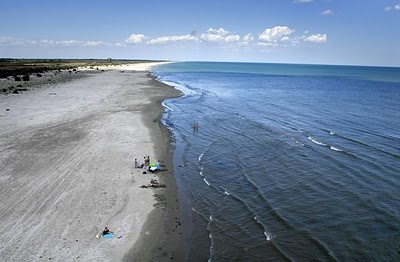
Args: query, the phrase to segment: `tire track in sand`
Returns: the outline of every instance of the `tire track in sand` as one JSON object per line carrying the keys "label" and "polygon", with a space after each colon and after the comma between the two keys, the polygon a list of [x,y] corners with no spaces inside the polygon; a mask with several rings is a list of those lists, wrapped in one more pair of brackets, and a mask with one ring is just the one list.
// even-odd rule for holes
{"label": "tire track in sand", "polygon": [[[47,164],[47,153],[43,157],[38,159],[39,166],[45,166],[45,168],[36,168],[41,174],[35,176],[33,171],[29,176],[29,182],[8,199],[8,204],[3,214],[8,214],[8,219],[4,219],[4,215],[0,218],[3,223],[3,229],[0,233],[3,245],[0,251],[0,256],[4,253],[13,252],[17,257],[17,252],[13,250],[16,246],[23,250],[35,237],[40,230],[44,222],[53,212],[54,207],[69,195],[70,187],[77,181],[84,171],[86,165],[96,154],[107,135],[107,132],[90,132],[85,138],[74,142],[67,147],[73,150],[61,150],[61,157],[51,164]],[[64,126],[60,125],[53,128],[55,132]],[[82,131],[76,128],[75,133],[69,134],[73,136]],[[17,236],[24,236],[22,239]],[[92,150],[91,154],[87,153]],[[14,255],[9,258],[14,258]],[[46,150],[44,148],[39,150]]]}

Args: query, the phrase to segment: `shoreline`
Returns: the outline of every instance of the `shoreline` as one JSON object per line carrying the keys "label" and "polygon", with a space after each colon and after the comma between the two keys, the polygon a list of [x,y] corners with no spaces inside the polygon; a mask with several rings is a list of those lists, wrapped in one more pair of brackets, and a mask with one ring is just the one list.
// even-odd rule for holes
{"label": "shoreline", "polygon": [[[156,88],[172,88],[176,91],[175,95],[162,98],[155,98],[145,111],[146,112],[143,116],[151,126],[150,129],[153,137],[161,137],[163,141],[160,148],[160,159],[164,159],[162,164],[166,170],[159,177],[161,184],[167,185],[164,194],[166,202],[164,206],[160,208],[156,208],[151,211],[142,230],[141,239],[138,240],[128,253],[124,256],[123,261],[183,261],[183,256],[179,244],[182,240],[182,234],[180,226],[180,208],[177,184],[173,172],[173,151],[174,147],[171,143],[173,138],[170,130],[165,127],[161,120],[163,115],[164,109],[162,102],[169,98],[179,97],[182,93],[173,87],[156,80],[156,77],[147,73]],[[157,105],[157,111],[149,109],[153,104]]]}
{"label": "shoreline", "polygon": [[[16,232],[10,239],[6,239],[6,233],[1,240],[4,244],[0,254],[11,261],[26,257],[28,253],[31,259],[63,259],[68,262],[83,259],[94,259],[102,254],[102,259],[108,261],[148,261],[156,258],[160,261],[178,257],[176,253],[180,236],[179,230],[175,230],[179,222],[179,212],[178,193],[173,173],[171,133],[161,122],[162,113],[164,109],[161,104],[165,99],[180,96],[181,92],[156,80],[148,73],[149,66],[136,69],[129,68],[125,73],[116,67],[110,72],[101,73],[65,82],[56,83],[20,94],[2,96],[0,102],[2,128],[0,135],[0,149],[6,149],[12,146],[18,149],[3,156],[0,160],[0,165],[4,167],[0,179],[1,196],[19,202],[13,205],[10,201],[0,204],[0,210],[6,212],[1,217],[7,230],[13,230],[12,221],[13,213],[19,212],[17,205],[32,206],[32,219],[21,221],[28,232]],[[132,168],[133,157],[140,159],[147,152],[155,160],[160,160],[167,170],[154,174],[141,174],[143,170]],[[112,239],[109,248],[106,242],[94,239],[94,233],[106,225],[121,234],[121,239]],[[106,127],[110,129],[111,137],[98,146],[96,138],[84,147],[78,145],[86,142],[86,137],[94,132],[101,134]],[[68,160],[69,150],[79,150],[73,155],[84,158],[78,161],[83,168],[72,166],[67,169],[53,163],[67,165],[61,160]],[[35,207],[43,194],[37,187],[42,186],[43,191],[50,191],[49,195],[40,206],[45,212],[45,218],[37,216]],[[76,198],[75,194],[83,191],[89,200],[81,199],[82,205],[73,210],[75,202],[69,203],[67,197]],[[137,187],[149,182],[150,178],[159,180],[166,188],[146,189]],[[103,214],[97,214],[93,217],[81,213],[98,210],[104,203],[112,210]],[[42,225],[47,227],[51,224],[55,227],[53,231],[43,230],[39,239],[28,241]],[[151,210],[149,214],[141,218],[135,207],[141,209],[145,204],[154,205],[143,210]],[[57,219],[60,215],[54,208],[61,207],[67,216],[63,218],[70,226],[65,225]],[[29,192],[19,191],[20,186],[17,182],[16,174],[28,182],[24,187]],[[118,174],[118,179],[98,172],[98,163],[105,171]],[[70,227],[89,228],[84,235],[74,233]],[[43,159],[29,154],[31,148],[44,154]],[[50,160],[55,170],[43,170],[44,163]],[[44,181],[40,186],[30,183],[38,175]],[[120,143],[126,143],[120,153],[120,146],[107,144],[114,139]],[[100,85],[101,89],[94,94],[88,85]],[[3,189],[10,184],[20,194],[16,196],[13,191]],[[17,240],[28,238],[17,245],[24,251],[16,251],[15,246]],[[37,138],[37,142],[45,145],[40,147],[35,143],[28,143],[33,138]],[[91,163],[92,160],[110,162],[111,167],[99,162]],[[58,181],[53,191],[48,181]],[[58,151],[51,154],[44,152],[45,148]],[[114,151],[111,155],[101,147],[107,147]],[[105,181],[95,185],[100,175]],[[83,245],[75,247],[71,238]],[[95,193],[107,187],[111,187],[101,194]],[[145,138],[145,142],[132,141],[128,137],[138,140]],[[131,163],[127,166],[119,167],[121,162]],[[34,252],[33,244],[42,246]],[[137,97],[137,93],[146,92],[143,97]],[[60,194],[58,189],[65,186],[65,191]],[[145,130],[141,127],[134,127],[143,122]],[[119,87],[126,87],[133,91],[123,90]],[[60,231],[60,236],[53,236],[55,232]],[[21,171],[16,169],[17,165],[22,165]],[[107,201],[97,203],[101,197]],[[140,132],[144,137],[135,138]],[[133,145],[135,153],[129,152]],[[84,97],[79,97],[83,92],[87,92]],[[51,99],[60,99],[52,104]],[[73,253],[74,257],[68,256],[69,251]],[[117,74],[124,74],[121,80]],[[28,192],[34,195],[28,199]],[[65,137],[59,138],[60,131]],[[107,81],[119,80],[108,84]],[[124,150],[130,155],[125,157]],[[65,185],[63,180],[70,179]],[[131,127],[136,130],[124,130]],[[24,166],[31,162],[33,166]],[[27,156],[33,159],[26,161]],[[93,219],[101,223],[93,223]],[[72,173],[71,169],[80,174]],[[79,113],[75,115],[68,112]],[[49,107],[44,107],[41,102]],[[87,125],[82,129],[81,125]]]}

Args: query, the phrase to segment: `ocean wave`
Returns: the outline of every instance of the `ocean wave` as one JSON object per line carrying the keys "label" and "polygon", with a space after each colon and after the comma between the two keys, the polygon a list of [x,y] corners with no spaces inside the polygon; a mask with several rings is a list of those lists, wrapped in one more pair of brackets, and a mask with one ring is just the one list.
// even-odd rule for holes
{"label": "ocean wave", "polygon": [[210,240],[210,244],[209,253],[210,257],[209,257],[208,261],[212,261],[212,257],[214,256],[214,241],[213,236],[211,232],[210,226],[213,219],[212,215],[210,214],[208,223],[207,224],[207,231],[209,232],[208,236]]}
{"label": "ocean wave", "polygon": [[338,152],[344,152],[344,150],[334,146],[327,144],[326,144],[315,139],[310,136],[307,137],[307,138],[314,143],[318,145],[325,146],[323,147],[328,147],[332,150]]}
{"label": "ocean wave", "polygon": [[226,195],[230,196],[231,195],[225,188],[221,186],[221,188],[225,191],[223,193]]}
{"label": "ocean wave", "polygon": [[335,151],[342,152],[344,151],[340,149],[332,146],[330,146],[330,150],[331,149]]}
{"label": "ocean wave", "polygon": [[210,259],[209,257],[208,262],[211,262],[212,260],[213,255],[214,243],[213,237],[210,231],[209,235],[210,241],[211,242],[209,251],[210,253]]}
{"label": "ocean wave", "polygon": [[254,218],[253,218],[256,222],[262,229],[267,241],[270,241],[271,239],[276,237],[275,235],[270,232],[267,232],[267,228],[266,227],[257,217],[258,216],[254,216]]}
{"label": "ocean wave", "polygon": [[320,145],[324,146],[328,146],[328,145],[319,141],[318,141],[310,136],[307,137],[307,138],[314,143]]}
{"label": "ocean wave", "polygon": [[197,94],[197,92],[192,89],[188,87],[188,85],[183,84],[176,82],[160,79],[159,81],[167,85],[172,86],[180,91],[184,93],[184,96],[193,95]]}
{"label": "ocean wave", "polygon": [[264,231],[264,235],[265,235],[267,241],[269,241],[277,236],[275,236],[275,235],[269,232]]}
{"label": "ocean wave", "polygon": [[210,186],[210,183],[205,179],[207,178],[203,178],[203,180],[207,186]]}
{"label": "ocean wave", "polygon": [[166,101],[163,101],[162,104],[163,107],[170,111],[175,111],[164,102]]}
{"label": "ocean wave", "polygon": [[198,159],[199,163],[204,155],[204,153],[200,154],[200,155]]}

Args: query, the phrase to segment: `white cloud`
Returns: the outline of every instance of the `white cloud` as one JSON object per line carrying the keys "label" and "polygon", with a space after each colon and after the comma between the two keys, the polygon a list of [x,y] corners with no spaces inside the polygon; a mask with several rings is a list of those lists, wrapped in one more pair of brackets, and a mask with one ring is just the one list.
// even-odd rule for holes
{"label": "white cloud", "polygon": [[9,45],[7,46],[16,45],[25,45],[23,46],[37,44],[37,41],[31,40],[21,39],[10,37],[0,37],[0,45]]}
{"label": "white cloud", "polygon": [[49,40],[41,40],[36,43],[40,45],[51,46],[55,45],[60,46],[80,46],[89,47],[104,46],[108,46],[112,44],[106,42],[100,41],[88,41],[68,40],[57,41]]}
{"label": "white cloud", "polygon": [[132,34],[125,42],[125,43],[130,44],[138,44],[142,43],[142,41],[148,38],[148,37],[142,34]]}
{"label": "white cloud", "polygon": [[258,42],[257,45],[260,46],[275,47],[279,45],[277,43],[267,42]]}
{"label": "white cloud", "polygon": [[227,42],[238,42],[240,40],[240,36],[238,35],[230,35],[224,38],[226,39],[223,39]]}
{"label": "white cloud", "polygon": [[16,40],[16,39],[9,37],[0,37],[0,45],[4,45],[15,44]]}
{"label": "white cloud", "polygon": [[250,34],[246,34],[243,38],[243,41],[248,42],[250,42],[254,40],[254,38],[253,34],[249,33]]}
{"label": "white cloud", "polygon": [[0,37],[0,46],[29,46],[52,47],[77,47],[94,48],[102,46],[110,47],[111,46],[123,48],[133,44],[138,44],[142,45],[147,44],[151,45],[158,44],[168,44],[172,46],[176,43],[195,43],[204,45],[205,47],[210,43],[219,43],[221,47],[225,44],[231,48],[234,44],[238,47],[262,46],[272,47],[279,46],[286,47],[299,45],[303,42],[324,43],[328,40],[326,34],[317,34],[311,35],[305,31],[302,36],[294,36],[294,30],[286,26],[277,26],[269,28],[255,36],[251,32],[242,36],[226,30],[222,28],[216,29],[211,28],[199,36],[191,34],[181,35],[163,36],[150,39],[144,34],[131,34],[128,39],[120,42],[112,43],[100,41],[63,40],[51,40],[47,39],[33,40],[21,39],[10,37]]}
{"label": "white cloud", "polygon": [[59,41],[53,42],[58,45],[71,46],[77,46],[82,44],[84,43],[76,40],[62,40],[64,41]]}
{"label": "white cloud", "polygon": [[325,43],[327,40],[327,35],[325,34],[313,34],[315,35],[311,35],[307,37],[304,37],[304,41],[308,42],[319,43]]}
{"label": "white cloud", "polygon": [[237,42],[240,40],[240,36],[232,33],[221,28],[217,30],[217,29],[210,28],[206,33],[200,35],[200,39],[205,42]]}
{"label": "white cloud", "polygon": [[265,31],[260,34],[258,39],[260,42],[269,44],[273,43],[277,43],[280,41],[288,41],[290,35],[295,31],[285,26],[277,26],[275,27],[266,29]]}
{"label": "white cloud", "polygon": [[299,3],[303,4],[304,3],[309,3],[314,1],[312,0],[294,0],[293,3]]}
{"label": "white cloud", "polygon": [[333,11],[328,9],[328,10],[323,11],[321,14],[322,15],[332,15],[335,13]]}
{"label": "white cloud", "polygon": [[100,41],[86,41],[85,43],[84,41],[82,45],[85,46],[95,47],[96,46],[107,46],[112,45],[106,42]]}
{"label": "white cloud", "polygon": [[0,45],[12,45],[17,46],[15,45],[26,46],[33,46],[37,45],[42,46],[70,46],[68,47],[75,46],[93,47],[100,46],[109,46],[113,44],[101,41],[90,41],[68,40],[63,40],[59,41],[43,39],[41,40],[32,40],[20,39],[9,37],[0,37]]}
{"label": "white cloud", "polygon": [[392,6],[388,6],[384,8],[384,12],[385,11],[400,10],[400,4],[399,4]]}
{"label": "white cloud", "polygon": [[41,45],[51,45],[55,44],[55,41],[51,40],[45,40],[47,39],[43,40],[40,40],[38,43]]}
{"label": "white cloud", "polygon": [[280,41],[288,41],[291,39],[287,36],[283,36]]}
{"label": "white cloud", "polygon": [[160,37],[153,39],[147,42],[150,44],[162,44],[170,42],[174,42],[189,41],[198,41],[198,38],[194,36],[187,34],[188,35],[172,36],[168,36]]}

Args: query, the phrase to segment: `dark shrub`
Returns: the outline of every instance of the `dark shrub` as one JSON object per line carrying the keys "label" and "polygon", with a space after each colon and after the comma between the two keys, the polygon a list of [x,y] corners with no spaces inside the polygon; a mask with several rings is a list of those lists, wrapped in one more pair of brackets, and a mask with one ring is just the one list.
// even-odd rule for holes
{"label": "dark shrub", "polygon": [[29,74],[27,74],[23,76],[22,79],[24,81],[30,81],[30,77]]}
{"label": "dark shrub", "polygon": [[21,77],[16,75],[14,77],[15,82],[16,81],[21,81]]}

